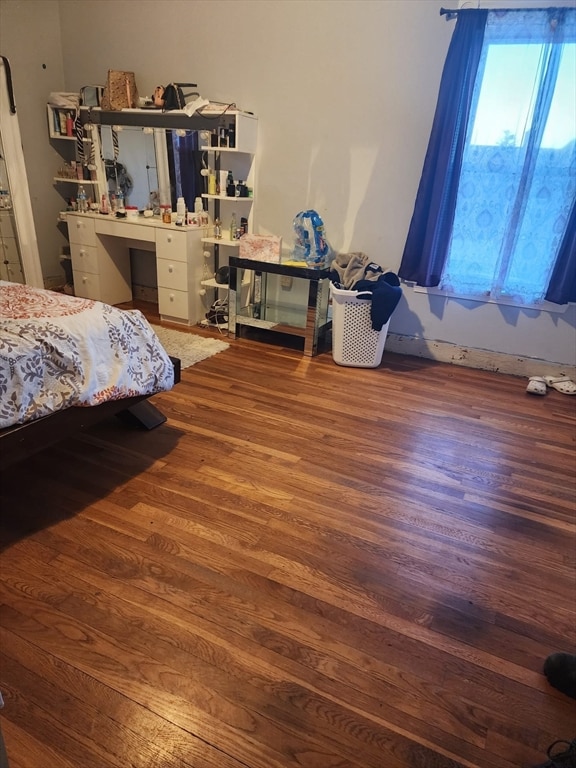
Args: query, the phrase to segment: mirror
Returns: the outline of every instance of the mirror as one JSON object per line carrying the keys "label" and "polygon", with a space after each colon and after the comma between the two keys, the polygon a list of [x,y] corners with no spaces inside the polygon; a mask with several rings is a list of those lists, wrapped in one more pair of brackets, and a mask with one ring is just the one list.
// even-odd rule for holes
{"label": "mirror", "polygon": [[0,55],[0,188],[3,192],[0,196],[0,279],[28,284],[40,288],[44,287],[26,172],[17,112],[14,100],[9,61]]}
{"label": "mirror", "polygon": [[159,188],[154,130],[148,129],[125,127],[101,126],[102,157],[108,186],[109,195],[123,193],[126,205],[135,206],[140,210],[158,207]]}
{"label": "mirror", "polygon": [[2,138],[0,133],[0,279],[12,282],[25,283],[25,279],[22,264],[19,245],[16,233],[16,227],[7,171]]}
{"label": "mirror", "polygon": [[198,136],[196,131],[116,126],[100,126],[100,136],[102,156],[109,194],[123,193],[127,205],[135,206],[140,210],[150,207],[158,213],[160,204],[168,204],[175,210],[178,197],[183,197],[189,210],[194,209],[194,199],[204,191],[204,180],[200,173],[202,166],[202,153],[198,151]]}

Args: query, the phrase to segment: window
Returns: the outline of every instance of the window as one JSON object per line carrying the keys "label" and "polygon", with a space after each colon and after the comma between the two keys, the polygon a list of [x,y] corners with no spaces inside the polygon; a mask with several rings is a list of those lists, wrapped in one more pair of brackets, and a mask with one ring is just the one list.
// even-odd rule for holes
{"label": "window", "polygon": [[[434,211],[433,196],[416,207],[400,274],[410,280],[409,256],[416,217],[427,215],[426,238],[432,243],[428,257],[424,243],[421,259],[436,262],[431,275],[414,281],[422,285],[435,285],[456,295],[510,300],[531,305],[545,300],[557,272],[559,259],[574,258],[565,252],[575,247],[569,244],[576,196],[576,13],[572,9],[484,11],[483,33],[473,73],[461,91],[469,90],[468,100],[446,105],[446,109],[461,113],[450,142],[445,169],[434,165],[434,174],[443,173],[439,190],[440,201]],[[450,66],[470,66],[470,61],[447,61],[443,81]],[[428,155],[440,143],[433,130]],[[440,97],[434,124],[442,119]],[[576,280],[569,270],[562,270],[566,280]],[[425,164],[419,197],[428,170]]]}

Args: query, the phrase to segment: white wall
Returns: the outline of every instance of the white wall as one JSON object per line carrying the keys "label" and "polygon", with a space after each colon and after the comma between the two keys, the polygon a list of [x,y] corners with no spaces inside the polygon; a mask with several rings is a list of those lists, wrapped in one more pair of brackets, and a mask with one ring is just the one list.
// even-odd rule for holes
{"label": "white wall", "polygon": [[[361,250],[388,269],[398,270],[412,211],[433,116],[442,68],[454,25],[439,16],[441,0],[177,0],[59,0],[65,90],[104,82],[108,68],[134,70],[141,94],[151,94],[155,86],[175,80],[197,82],[201,94],[209,99],[235,103],[259,116],[259,150],[255,228],[280,235],[291,244],[293,216],[300,210],[313,207],[323,216],[331,246],[340,251]],[[391,333],[418,337],[431,348],[436,341],[570,365],[576,365],[576,307],[555,315],[430,297],[405,288],[403,301],[391,320]],[[0,5],[53,6],[55,2],[0,0]],[[45,86],[41,99],[62,86],[57,77]]]}

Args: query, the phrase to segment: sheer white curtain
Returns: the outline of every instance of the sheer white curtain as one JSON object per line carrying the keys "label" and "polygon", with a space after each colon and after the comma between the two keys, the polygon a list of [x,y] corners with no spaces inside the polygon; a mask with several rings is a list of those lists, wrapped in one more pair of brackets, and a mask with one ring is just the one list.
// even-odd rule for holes
{"label": "sheer white curtain", "polygon": [[512,298],[523,303],[537,303],[544,298],[568,224],[576,193],[576,11],[569,9],[548,9],[536,11],[489,12],[485,30],[483,48],[475,84],[459,183],[454,222],[440,287],[456,294]]}

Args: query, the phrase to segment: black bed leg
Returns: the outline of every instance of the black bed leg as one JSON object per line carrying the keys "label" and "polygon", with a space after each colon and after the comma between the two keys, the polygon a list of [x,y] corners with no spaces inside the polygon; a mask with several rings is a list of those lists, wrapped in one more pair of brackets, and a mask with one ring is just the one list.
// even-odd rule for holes
{"label": "black bed leg", "polygon": [[119,419],[130,426],[143,428],[149,430],[153,429],[166,421],[167,417],[157,408],[147,400],[144,400],[116,414]]}

